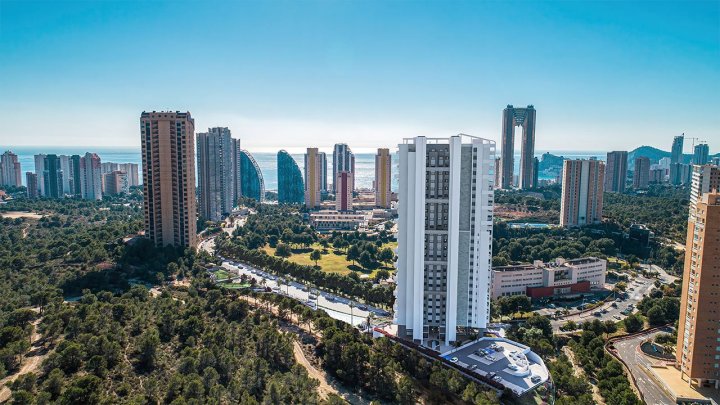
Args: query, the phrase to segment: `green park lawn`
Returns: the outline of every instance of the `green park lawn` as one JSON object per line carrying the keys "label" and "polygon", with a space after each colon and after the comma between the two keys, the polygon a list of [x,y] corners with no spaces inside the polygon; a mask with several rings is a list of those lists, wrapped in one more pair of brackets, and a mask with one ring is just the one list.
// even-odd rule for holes
{"label": "green park lawn", "polygon": [[[318,265],[324,272],[338,273],[346,275],[353,271],[356,271],[373,277],[378,270],[384,269],[391,272],[395,270],[392,265],[388,266],[381,264],[378,268],[370,270],[364,269],[357,264],[353,265],[352,262],[346,260],[345,252],[328,247],[327,253],[322,253],[322,259],[318,261]],[[315,262],[310,259],[310,253],[316,249],[322,252],[323,248],[320,244],[316,243],[309,248],[292,249],[293,254],[286,260],[302,265],[307,265],[314,266]],[[263,249],[271,256],[275,256],[275,248],[266,245]],[[397,249],[397,242],[391,242],[382,246],[382,248],[389,247],[392,249]]]}

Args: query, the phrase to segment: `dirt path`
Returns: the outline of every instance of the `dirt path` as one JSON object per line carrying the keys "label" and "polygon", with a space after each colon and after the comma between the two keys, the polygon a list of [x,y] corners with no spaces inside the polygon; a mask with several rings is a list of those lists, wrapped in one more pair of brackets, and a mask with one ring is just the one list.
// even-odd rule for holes
{"label": "dirt path", "polygon": [[325,374],[316,369],[306,358],[300,345],[297,341],[293,341],[293,345],[295,360],[304,367],[306,368],[310,377],[318,380],[320,384],[318,388],[319,393],[322,399],[327,399],[329,394],[333,393],[337,395],[342,395],[331,386],[326,379]]}
{"label": "dirt path", "polygon": [[[567,356],[574,368],[574,373],[576,377],[582,378],[587,380],[587,376],[583,370],[576,361],[575,357],[573,352],[569,346],[564,346],[562,350]],[[596,404],[605,405],[604,398],[600,395],[598,386],[588,381],[591,387],[593,399]]]}
{"label": "dirt path", "polygon": [[32,323],[33,327],[33,331],[30,338],[31,347],[27,354],[23,357],[19,371],[0,380],[0,403],[8,400],[11,395],[11,391],[6,385],[14,381],[21,375],[36,371],[41,366],[42,362],[50,352],[41,344],[40,340],[42,336],[38,331],[37,325],[42,321],[41,317]]}

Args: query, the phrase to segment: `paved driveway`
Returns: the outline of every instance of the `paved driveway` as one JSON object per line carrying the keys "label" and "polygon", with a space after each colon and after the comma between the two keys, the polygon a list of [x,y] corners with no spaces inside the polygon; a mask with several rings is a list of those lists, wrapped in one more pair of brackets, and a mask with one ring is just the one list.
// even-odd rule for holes
{"label": "paved driveway", "polygon": [[619,357],[626,363],[637,383],[639,389],[642,393],[648,405],[672,405],[676,403],[673,396],[665,390],[664,384],[657,382],[655,377],[649,369],[652,363],[651,359],[640,353],[638,347],[641,342],[660,333],[671,333],[669,328],[665,330],[661,330],[639,335],[632,338],[613,343]]}

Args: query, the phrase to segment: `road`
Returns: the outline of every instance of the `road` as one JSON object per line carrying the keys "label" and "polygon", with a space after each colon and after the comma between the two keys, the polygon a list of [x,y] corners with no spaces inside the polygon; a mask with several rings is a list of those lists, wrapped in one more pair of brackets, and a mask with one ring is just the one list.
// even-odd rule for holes
{"label": "road", "polygon": [[656,382],[649,368],[654,361],[641,353],[638,348],[641,342],[660,333],[672,333],[671,328],[650,332],[627,339],[613,343],[619,357],[626,363],[637,383],[639,389],[642,393],[648,405],[663,405],[676,403],[673,396],[665,390],[664,384]]}
{"label": "road", "polygon": [[[564,317],[560,319],[551,321],[553,328],[556,332],[560,331],[560,327],[570,320],[579,323],[596,319],[603,321],[610,320],[617,321],[626,317],[620,313],[630,306],[636,307],[646,294],[648,294],[654,287],[654,280],[640,276],[628,284],[628,297],[622,301],[617,302],[617,307],[613,307],[611,301],[594,310],[579,314],[571,315]],[[607,310],[607,312],[597,316],[593,316],[593,312]]]}
{"label": "road", "polygon": [[[389,321],[390,314],[386,311],[322,291],[312,290],[307,286],[296,282],[288,284],[277,285],[278,277],[267,273],[252,266],[236,263],[221,257],[223,261],[222,266],[229,270],[252,277],[260,284],[264,280],[265,286],[270,287],[273,291],[296,299],[301,302],[307,303],[325,311],[331,317],[357,326],[365,322],[371,313],[374,320],[370,320],[373,325]],[[311,290],[317,298],[310,301]]]}
{"label": "road", "polygon": [[659,275],[658,279],[662,282],[668,284],[672,284],[680,278],[679,277],[672,275],[668,273],[662,268],[654,264],[650,265],[644,264],[639,265],[645,270],[653,272],[657,272]]}

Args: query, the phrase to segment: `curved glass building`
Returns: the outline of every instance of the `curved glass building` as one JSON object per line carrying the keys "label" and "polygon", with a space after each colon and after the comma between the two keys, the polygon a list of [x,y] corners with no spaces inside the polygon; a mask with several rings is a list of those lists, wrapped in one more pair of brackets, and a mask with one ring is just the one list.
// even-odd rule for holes
{"label": "curved glass building", "polygon": [[262,173],[256,161],[247,150],[243,150],[240,152],[241,162],[241,196],[255,199],[258,201],[263,201],[265,197],[265,187]]}
{"label": "curved glass building", "polygon": [[283,204],[302,204],[304,201],[304,186],[302,174],[296,162],[286,150],[280,150],[277,155],[278,196],[278,203]]}

